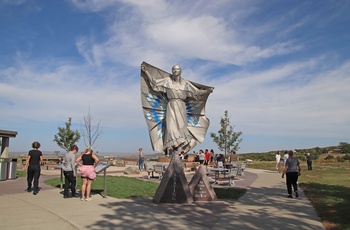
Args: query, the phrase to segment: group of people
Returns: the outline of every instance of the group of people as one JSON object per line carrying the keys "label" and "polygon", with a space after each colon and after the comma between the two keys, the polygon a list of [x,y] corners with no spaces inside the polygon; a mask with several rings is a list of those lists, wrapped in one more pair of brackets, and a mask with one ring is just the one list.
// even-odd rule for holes
{"label": "group of people", "polygon": [[199,163],[207,166],[211,163],[213,163],[218,166],[218,162],[220,162],[224,163],[227,161],[239,161],[239,158],[235,151],[230,151],[230,154],[228,158],[226,159],[224,155],[225,154],[220,153],[220,154],[217,153],[215,154],[213,149],[212,148],[209,152],[207,148],[205,151],[201,150],[200,149],[198,153],[194,151],[193,150],[194,158],[194,162],[201,162]]}
{"label": "group of people", "polygon": [[202,149],[197,152],[193,151],[194,157],[194,162],[198,162],[202,165],[206,165],[207,167],[210,163],[214,162],[215,163],[218,161],[225,160],[223,159],[225,158],[221,159],[221,154],[215,154],[213,149],[210,150],[210,151],[207,149],[206,148],[204,152]]}
{"label": "group of people", "polygon": [[[297,184],[298,178],[301,174],[301,169],[299,159],[293,156],[294,154],[292,150],[288,151],[285,151],[285,153],[283,157],[283,166],[284,166],[282,174],[282,179],[286,174],[286,183],[288,195],[288,198],[293,198],[292,192],[292,188],[293,188],[295,195],[295,197],[299,197]],[[281,156],[280,151],[276,151],[276,170],[279,174],[280,170],[281,160]],[[312,159],[310,153],[307,153],[305,157],[305,158],[307,162],[308,170],[312,170]]]}
{"label": "group of people", "polygon": [[[62,168],[65,179],[63,198],[78,197],[76,190],[76,167],[80,165],[80,171],[82,180],[81,193],[81,201],[91,201],[91,189],[92,181],[96,179],[95,167],[96,167],[99,161],[98,157],[93,153],[92,147],[88,147],[76,160],[76,153],[80,150],[76,145],[72,145],[69,152],[65,156],[63,160]],[[39,192],[39,181],[41,170],[40,166],[43,161],[43,154],[39,149],[41,145],[36,141],[31,144],[33,149],[29,151],[24,167],[24,171],[27,171],[27,187],[26,192],[33,192],[36,196]],[[69,196],[69,187],[71,190],[71,196]]]}

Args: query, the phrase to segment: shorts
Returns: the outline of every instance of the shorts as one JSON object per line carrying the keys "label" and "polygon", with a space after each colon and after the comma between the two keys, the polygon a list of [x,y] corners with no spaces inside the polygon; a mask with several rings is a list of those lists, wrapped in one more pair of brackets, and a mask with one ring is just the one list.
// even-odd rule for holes
{"label": "shorts", "polygon": [[92,165],[83,165],[80,169],[81,177],[83,178],[87,178],[91,180],[92,180],[96,179],[96,175],[94,166]]}

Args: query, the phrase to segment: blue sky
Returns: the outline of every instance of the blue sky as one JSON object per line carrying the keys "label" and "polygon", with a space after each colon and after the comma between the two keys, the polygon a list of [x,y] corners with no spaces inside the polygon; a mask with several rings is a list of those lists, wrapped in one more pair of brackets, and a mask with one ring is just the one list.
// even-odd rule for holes
{"label": "blue sky", "polygon": [[[219,152],[209,133],[218,131],[220,119],[228,109],[234,130],[243,132],[239,153],[301,148],[321,147],[336,145],[341,141],[350,142],[350,13],[350,2],[345,0],[296,1],[220,0],[215,1],[125,0],[51,0],[0,0],[0,129],[18,131],[17,137],[10,140],[10,152],[28,151],[35,140],[41,142],[43,151],[61,150],[53,140],[54,136],[71,116],[74,129],[81,130],[83,118],[90,108],[94,124],[101,120],[103,134],[96,143],[96,149],[100,152],[135,152],[142,146],[147,154],[152,152],[146,124],[141,107],[140,90],[140,64],[144,61],[169,72],[174,64],[181,65],[183,78],[215,87],[207,102],[206,113],[211,122],[205,141],[193,150],[212,149]],[[85,147],[82,139],[78,144],[81,149]]]}

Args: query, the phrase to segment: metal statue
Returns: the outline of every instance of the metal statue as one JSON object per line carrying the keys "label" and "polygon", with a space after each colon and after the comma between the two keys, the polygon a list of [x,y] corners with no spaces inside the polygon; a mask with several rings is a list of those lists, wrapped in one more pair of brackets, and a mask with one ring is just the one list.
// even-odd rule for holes
{"label": "metal statue", "polygon": [[209,120],[205,115],[205,105],[209,94],[213,91],[213,87],[207,86],[192,82],[181,77],[181,67],[175,64],[172,69],[172,75],[147,63],[143,62],[141,65],[141,97],[143,110],[148,127],[153,150],[159,152],[163,152],[166,148],[180,149],[186,152],[190,151],[195,145],[203,141],[209,125]]}

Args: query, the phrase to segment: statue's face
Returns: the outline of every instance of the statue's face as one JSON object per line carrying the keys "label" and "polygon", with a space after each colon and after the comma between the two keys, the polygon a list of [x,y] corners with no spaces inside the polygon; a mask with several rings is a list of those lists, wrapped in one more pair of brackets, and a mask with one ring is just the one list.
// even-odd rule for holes
{"label": "statue's face", "polygon": [[181,67],[178,65],[174,65],[172,69],[172,73],[174,76],[178,76],[181,75]]}

